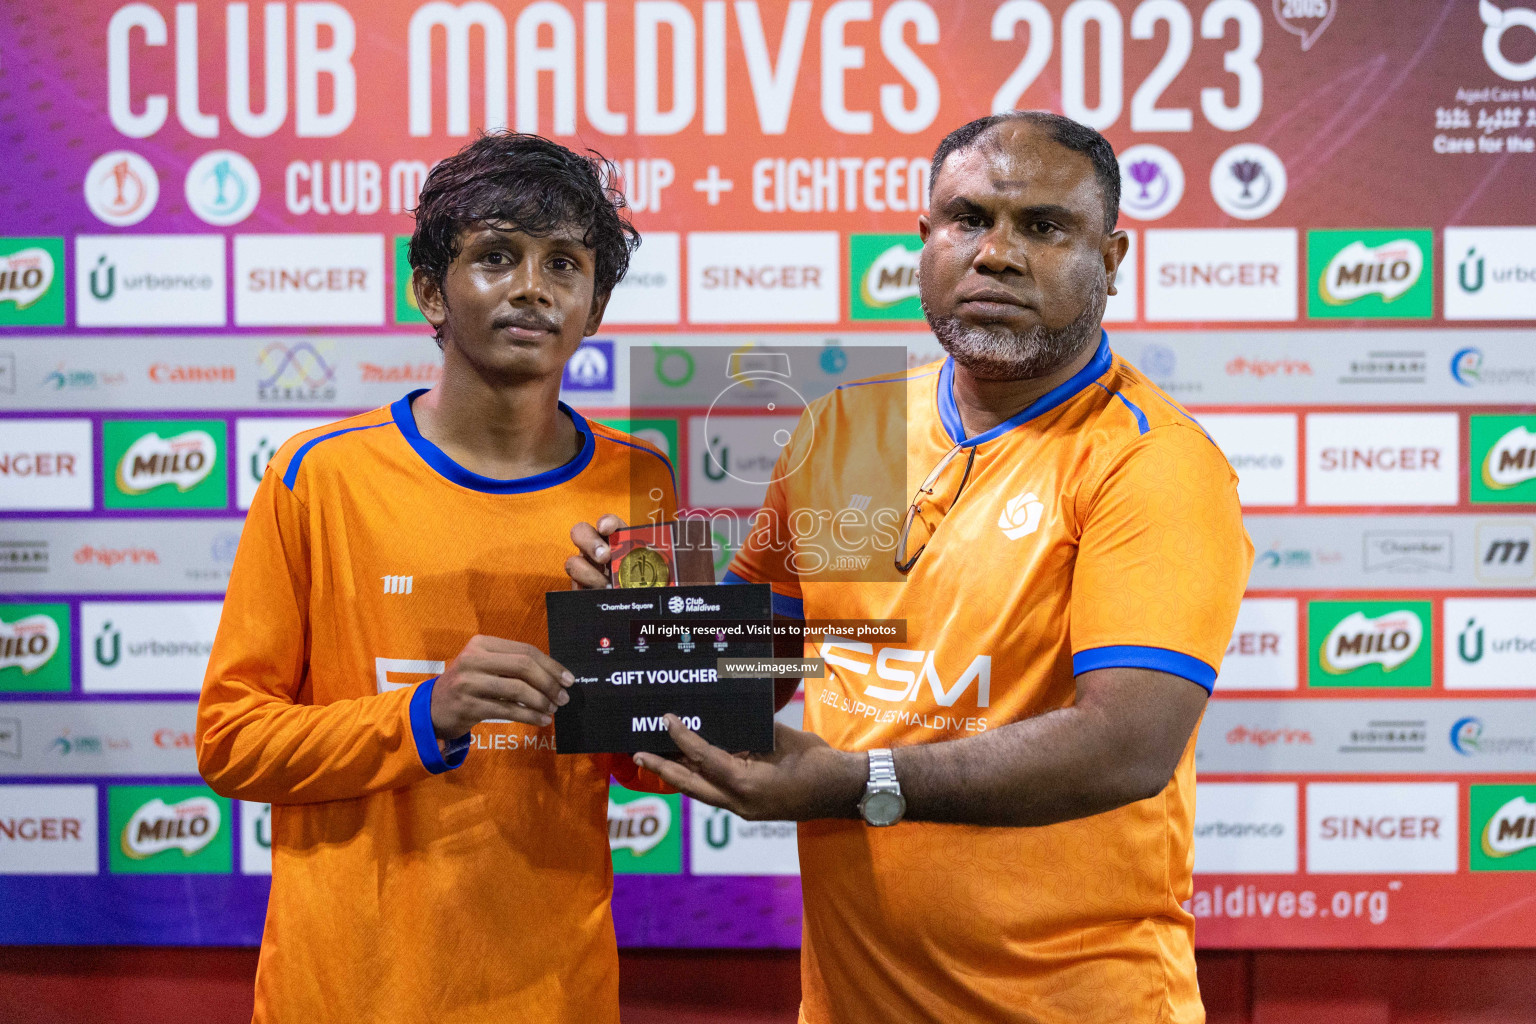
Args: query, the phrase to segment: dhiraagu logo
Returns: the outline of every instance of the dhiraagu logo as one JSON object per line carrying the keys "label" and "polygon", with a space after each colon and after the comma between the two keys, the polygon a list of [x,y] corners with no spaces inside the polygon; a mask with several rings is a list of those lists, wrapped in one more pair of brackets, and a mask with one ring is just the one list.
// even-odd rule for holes
{"label": "dhiraagu logo", "polygon": [[70,662],[71,636],[69,607],[64,604],[7,604],[0,604],[0,693],[67,692],[70,688]]}
{"label": "dhiraagu logo", "polygon": [[198,873],[230,873],[233,861],[230,823],[231,801],[202,786],[111,786],[108,797],[111,833],[110,866],[111,873],[185,874]]}
{"label": "dhiraagu logo", "polygon": [[224,508],[228,502],[228,484],[225,459],[227,444],[227,425],[223,420],[175,421],[110,421],[103,422],[103,444],[104,506],[110,509],[172,508]]}
{"label": "dhiraagu logo", "polygon": [[1536,416],[1504,415],[1471,415],[1469,424],[1470,464],[1470,500],[1474,503],[1536,503]]}
{"label": "dhiraagu logo", "polygon": [[395,288],[394,319],[395,323],[424,323],[428,322],[418,306],[412,284],[413,271],[409,260],[409,247],[411,236],[399,235],[394,237],[393,262]]}
{"label": "dhiraagu logo", "polygon": [[610,784],[607,818],[614,873],[623,874],[682,874],[680,796],[635,793],[615,784]]}
{"label": "dhiraagu logo", "polygon": [[66,323],[63,280],[64,255],[62,238],[13,238],[0,238],[0,326],[19,325],[58,326]]}
{"label": "dhiraagu logo", "polygon": [[1325,230],[1307,232],[1308,294],[1307,309],[1309,318],[1430,318],[1433,312],[1433,269],[1430,257],[1433,247],[1433,232],[1427,228],[1402,230]]}
{"label": "dhiraagu logo", "polygon": [[1380,601],[1346,602],[1320,601],[1308,605],[1308,633],[1312,651],[1309,661],[1308,683],[1309,687],[1405,687],[1428,688],[1431,684],[1430,602],[1424,601]]}
{"label": "dhiraagu logo", "polygon": [[1536,787],[1525,785],[1471,785],[1469,793],[1469,865],[1472,871],[1536,871]]}
{"label": "dhiraagu logo", "polygon": [[918,292],[918,267],[922,244],[918,235],[890,234],[868,235],[855,234],[850,236],[850,314],[852,320],[885,320],[920,321],[924,319]]}

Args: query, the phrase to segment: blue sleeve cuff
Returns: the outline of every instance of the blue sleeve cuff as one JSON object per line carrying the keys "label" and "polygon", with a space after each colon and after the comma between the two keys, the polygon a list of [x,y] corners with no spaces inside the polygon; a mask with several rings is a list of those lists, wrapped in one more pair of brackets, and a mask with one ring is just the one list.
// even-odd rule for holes
{"label": "blue sleeve cuff", "polygon": [[409,714],[411,729],[419,756],[424,766],[433,774],[442,774],[462,764],[466,758],[471,744],[471,734],[467,733],[453,741],[445,752],[440,751],[431,718],[431,701],[433,688],[439,677],[435,676],[417,685],[410,700]]}
{"label": "blue sleeve cuff", "polygon": [[[771,609],[774,615],[786,618],[799,619],[804,619],[803,599],[799,599],[773,592],[771,596]],[[738,584],[744,584],[752,582],[728,569],[721,581],[721,585]]]}
{"label": "blue sleeve cuff", "polygon": [[1158,647],[1125,645],[1094,648],[1073,654],[1073,675],[1104,668],[1125,667],[1152,669],[1185,678],[1211,693],[1216,677],[1216,669],[1196,658],[1182,653]]}

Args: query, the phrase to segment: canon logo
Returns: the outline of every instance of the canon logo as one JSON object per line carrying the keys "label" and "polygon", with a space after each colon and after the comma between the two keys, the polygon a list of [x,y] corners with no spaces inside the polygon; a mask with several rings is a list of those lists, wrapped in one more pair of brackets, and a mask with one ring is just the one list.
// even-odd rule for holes
{"label": "canon logo", "polygon": [[232,383],[236,381],[236,371],[234,367],[226,365],[204,366],[177,366],[161,362],[153,363],[148,372],[149,379],[155,383]]}

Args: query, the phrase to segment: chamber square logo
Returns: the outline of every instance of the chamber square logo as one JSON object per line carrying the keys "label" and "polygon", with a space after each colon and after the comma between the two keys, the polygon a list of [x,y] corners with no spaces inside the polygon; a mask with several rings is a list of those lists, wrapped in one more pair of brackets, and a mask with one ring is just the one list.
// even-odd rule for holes
{"label": "chamber square logo", "polygon": [[1470,420],[1470,500],[1474,503],[1536,503],[1536,416],[1504,415],[1471,415]]}
{"label": "chamber square logo", "polygon": [[1427,319],[1433,315],[1433,232],[1427,228],[1402,230],[1309,230],[1307,237],[1307,264],[1308,268],[1307,313],[1309,318],[1362,318]]}
{"label": "chamber square logo", "polygon": [[1536,871],[1536,787],[1525,785],[1471,785],[1469,796],[1470,826],[1468,832],[1470,867],[1472,871]]}
{"label": "chamber square logo", "polygon": [[20,604],[0,603],[0,693],[68,692],[71,684],[70,651],[72,647],[69,608],[64,604]]}
{"label": "chamber square logo", "polygon": [[103,492],[106,509],[224,508],[228,502],[228,483],[225,459],[228,426],[223,420],[111,420],[103,422]]}
{"label": "chamber square logo", "polygon": [[877,320],[922,321],[924,317],[918,295],[918,265],[922,244],[919,236],[910,234],[853,234],[849,240],[850,286],[850,316],[852,320]]}
{"label": "chamber square logo", "polygon": [[1308,605],[1308,636],[1311,649],[1308,674],[1308,687],[1430,687],[1432,679],[1431,604],[1427,601],[1317,601]]}
{"label": "chamber square logo", "polygon": [[110,830],[110,872],[115,873],[177,874],[209,873],[231,873],[233,863],[230,820],[231,801],[202,786],[110,786],[108,795]]}
{"label": "chamber square logo", "polygon": [[417,303],[412,285],[412,269],[409,259],[409,244],[412,236],[398,235],[393,237],[394,307],[394,322],[399,323],[424,323],[428,322]]}
{"label": "chamber square logo", "polygon": [[615,784],[610,784],[608,814],[609,839],[615,874],[682,874],[680,796],[635,793]]}
{"label": "chamber square logo", "polygon": [[64,273],[64,244],[62,238],[40,238],[13,237],[0,239],[0,325],[59,326],[65,324]]}

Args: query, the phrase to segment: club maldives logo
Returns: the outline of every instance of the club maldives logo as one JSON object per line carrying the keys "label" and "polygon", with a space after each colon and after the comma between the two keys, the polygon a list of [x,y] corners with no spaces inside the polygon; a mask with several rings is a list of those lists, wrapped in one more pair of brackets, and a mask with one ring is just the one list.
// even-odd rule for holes
{"label": "club maldives logo", "polygon": [[922,243],[919,236],[907,234],[854,234],[849,237],[850,297],[850,315],[852,320],[886,320],[919,321],[924,319],[919,297],[918,276]]}
{"label": "club maldives logo", "polygon": [[1315,318],[1427,318],[1432,315],[1433,293],[1433,271],[1426,258],[1432,247],[1432,231],[1425,229],[1394,231],[1308,231],[1308,272],[1315,285],[1308,293],[1308,316]]}
{"label": "club maldives logo", "polygon": [[0,242],[0,325],[62,325],[65,321],[63,287],[54,287],[60,280],[64,262],[62,238],[2,238]]}
{"label": "club maldives logo", "polygon": [[1183,195],[1185,180],[1181,164],[1171,152],[1160,146],[1144,143],[1127,148],[1119,157],[1121,175],[1125,184],[1120,196],[1120,210],[1129,216],[1141,220],[1154,220],[1163,217],[1176,207]]}
{"label": "club maldives logo", "polygon": [[189,167],[185,180],[184,190],[188,207],[205,222],[218,226],[230,226],[245,220],[256,207],[261,191],[260,178],[253,164],[241,154],[228,150],[215,150],[200,157]]}
{"label": "club maldives logo", "polygon": [[677,795],[663,796],[633,793],[618,786],[611,786],[607,814],[610,846],[615,873],[681,874],[681,840],[678,827],[681,820],[680,799]]}
{"label": "club maldives logo", "polygon": [[1315,647],[1309,674],[1309,686],[1359,686],[1428,687],[1431,682],[1429,631],[1430,602],[1312,602],[1309,606],[1309,634]]}
{"label": "club maldives logo", "polygon": [[227,427],[224,421],[107,421],[103,425],[104,470],[112,473],[103,492],[106,508],[221,508],[227,503],[228,490],[223,457]]}
{"label": "club maldives logo", "polygon": [[1471,785],[1469,789],[1470,834],[1469,866],[1474,871],[1536,870],[1536,801],[1536,788],[1526,785]]}
{"label": "club maldives logo", "polygon": [[65,604],[0,604],[0,692],[51,692],[68,691],[70,687],[70,666],[67,652],[70,646],[69,609]]}
{"label": "club maldives logo", "polygon": [[1474,415],[1470,417],[1469,441],[1474,472],[1470,485],[1470,498],[1473,503],[1536,503],[1536,416]]}
{"label": "club maldives logo", "polygon": [[111,849],[111,870],[115,873],[229,873],[233,861],[229,827],[230,801],[199,786],[110,786],[108,798],[111,827],[117,838]]}

